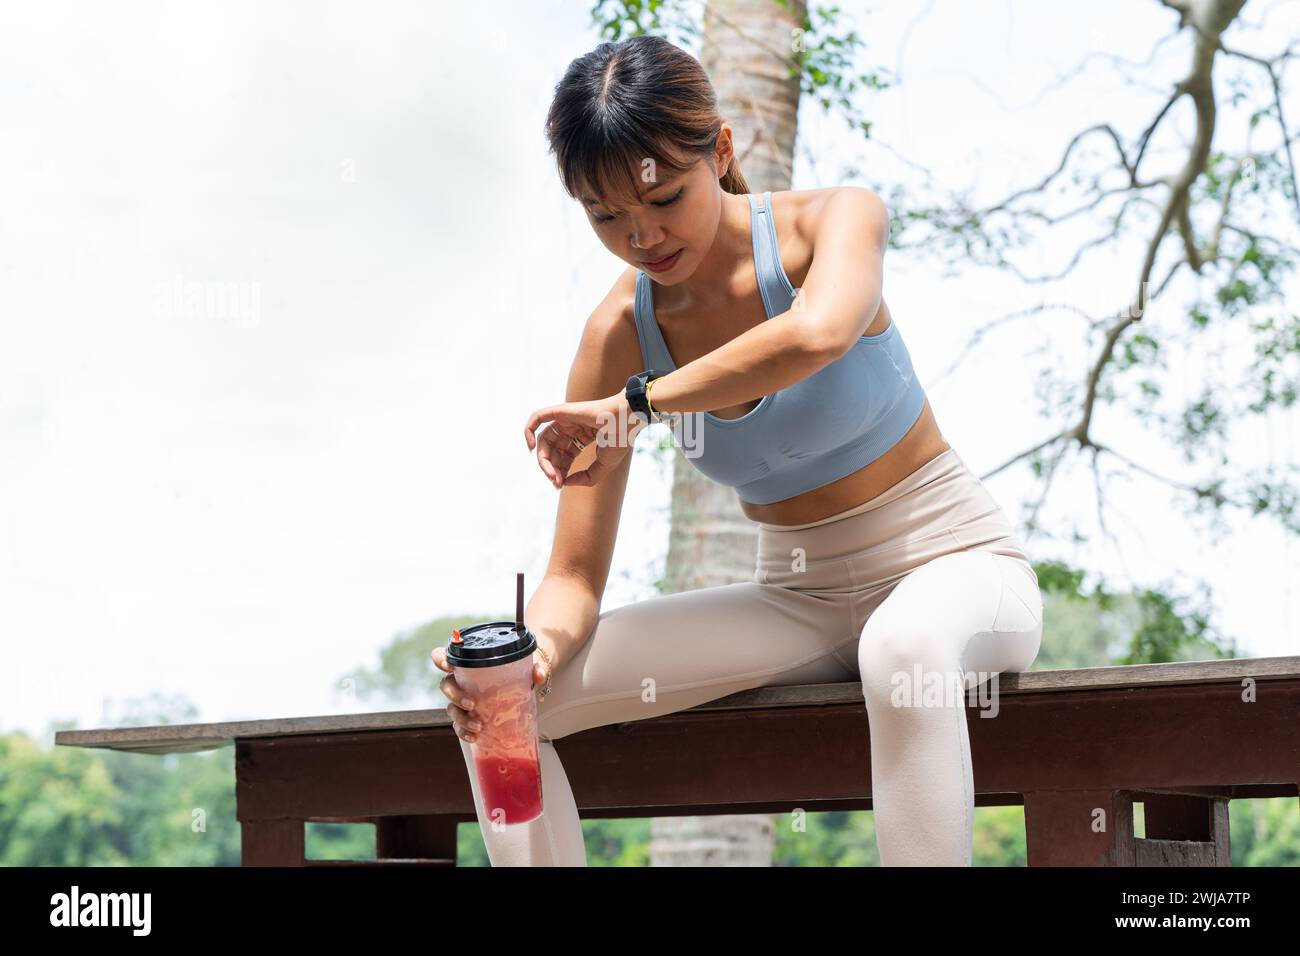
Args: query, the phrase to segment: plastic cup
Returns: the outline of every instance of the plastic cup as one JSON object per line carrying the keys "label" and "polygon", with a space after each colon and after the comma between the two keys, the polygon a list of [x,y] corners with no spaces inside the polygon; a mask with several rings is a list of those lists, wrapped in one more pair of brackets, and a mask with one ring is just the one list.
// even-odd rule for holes
{"label": "plastic cup", "polygon": [[460,630],[461,642],[451,641],[446,646],[446,655],[456,681],[474,702],[473,714],[483,725],[470,745],[484,807],[492,823],[509,824],[528,822],[543,813],[542,791],[538,752],[537,705],[533,684],[533,655],[537,640],[526,628],[518,629],[514,622],[490,622]]}

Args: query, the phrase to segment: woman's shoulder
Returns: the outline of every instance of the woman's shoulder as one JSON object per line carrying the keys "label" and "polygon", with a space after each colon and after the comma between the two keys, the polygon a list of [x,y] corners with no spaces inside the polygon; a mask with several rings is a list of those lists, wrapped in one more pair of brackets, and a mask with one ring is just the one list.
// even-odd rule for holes
{"label": "woman's shoulder", "polygon": [[629,264],[616,278],[606,294],[590,313],[584,327],[583,338],[601,341],[611,338],[626,339],[629,333],[635,338],[635,299],[639,270]]}
{"label": "woman's shoulder", "polygon": [[635,324],[634,305],[638,269],[629,265],[617,278],[605,296],[590,313],[583,330],[573,364],[574,372],[600,395],[609,395],[623,388],[628,378],[644,369],[640,340]]}
{"label": "woman's shoulder", "polygon": [[859,202],[867,206],[883,207],[883,202],[875,192],[864,186],[849,185],[809,189],[773,191],[771,195],[772,213],[779,232],[783,225],[789,224],[801,241],[811,249],[823,218],[831,202]]}

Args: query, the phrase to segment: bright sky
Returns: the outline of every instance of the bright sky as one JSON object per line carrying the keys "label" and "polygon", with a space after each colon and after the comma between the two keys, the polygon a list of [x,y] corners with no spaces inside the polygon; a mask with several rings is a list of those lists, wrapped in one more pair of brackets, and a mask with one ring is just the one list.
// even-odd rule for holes
{"label": "bright sky", "polygon": [[[0,14],[0,353],[0,630],[7,657],[0,683],[0,729],[41,733],[52,718],[98,727],[106,706],[154,692],[189,697],[207,721],[356,711],[337,683],[399,633],[443,614],[493,614],[513,606],[515,570],[534,588],[546,566],[557,500],[520,433],[528,411],[560,400],[583,322],[621,269],[559,185],[541,130],[552,89],[570,60],[596,45],[586,2],[516,2],[489,15],[466,4],[10,4]],[[1101,62],[1063,87],[1051,81],[1096,48],[1144,61],[1174,16],[1153,0],[1077,5],[938,2],[853,5],[872,62],[902,73],[902,86],[868,106],[878,138],[985,202],[1042,177],[1073,133],[1104,117],[1131,134],[1150,118],[1156,98]],[[942,277],[933,265],[891,253],[884,290],[949,442],[981,474],[1061,425],[1038,417],[1033,376],[1045,362],[1078,370],[1094,355],[1066,312],[1004,326],[954,375],[937,381],[975,327],[1042,296],[994,274]],[[1030,545],[1035,557],[1064,556],[1124,581],[1197,595],[1198,581],[1211,582],[1215,624],[1254,655],[1297,654],[1299,551],[1272,522],[1234,518],[1224,541],[1194,532],[1160,485],[1141,478],[1111,486],[1122,550],[1069,544],[1071,521],[1091,532],[1092,473],[1077,465],[1059,480],[1043,516],[1062,536]],[[640,455],[633,470],[606,608],[647,597],[666,548],[669,473]],[[835,185],[849,167],[884,186],[905,169],[810,108],[803,109],[795,188]],[[1113,248],[1051,296],[1113,312],[1132,296],[1136,243]],[[1191,476],[1181,457],[1124,416],[1100,411],[1095,433],[1162,474]],[[1244,432],[1232,451],[1244,462],[1297,462],[1296,415]],[[1201,355],[1220,363],[1249,341],[1222,331],[1198,338],[1167,381],[1198,387]],[[1015,519],[1035,488],[1024,466],[988,479],[989,488]],[[1295,6],[1249,3],[1248,18],[1279,38],[1300,33]],[[1146,75],[1164,89],[1187,64],[1184,41],[1164,45]],[[1060,269],[1076,245],[1066,240],[1020,262],[1027,271]],[[1151,321],[1178,315],[1178,298],[1155,304]],[[186,289],[232,297],[195,304]],[[1256,38],[1250,49],[1271,54],[1283,44]]]}

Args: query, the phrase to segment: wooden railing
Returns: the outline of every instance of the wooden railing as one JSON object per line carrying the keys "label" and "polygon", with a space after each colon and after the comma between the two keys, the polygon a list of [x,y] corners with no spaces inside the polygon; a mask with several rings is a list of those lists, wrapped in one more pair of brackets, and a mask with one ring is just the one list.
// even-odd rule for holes
{"label": "wooden railing", "polygon": [[[1300,657],[1275,657],[1029,672],[998,676],[995,719],[980,717],[983,706],[967,707],[977,806],[1024,804],[1029,866],[1229,865],[1228,799],[1300,796]],[[455,865],[457,823],[476,820],[463,754],[443,709],[203,724],[58,731],[55,744],[163,754],[235,745],[237,807],[244,865],[356,865],[304,858],[305,821],[374,822],[377,834],[376,859],[369,865]],[[868,719],[859,683],[760,687],[673,714],[586,730],[555,741],[583,818],[871,809]],[[1143,803],[1145,836],[1134,837],[1133,806]]]}

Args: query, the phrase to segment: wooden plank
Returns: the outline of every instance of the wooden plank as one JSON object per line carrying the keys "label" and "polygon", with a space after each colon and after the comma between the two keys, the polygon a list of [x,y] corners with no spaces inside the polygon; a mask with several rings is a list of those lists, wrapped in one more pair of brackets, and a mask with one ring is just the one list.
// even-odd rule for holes
{"label": "wooden plank", "polygon": [[455,867],[457,862],[453,859],[407,859],[398,858],[394,859],[356,860],[306,860],[304,865],[312,867],[331,867],[338,866],[361,867]]}
{"label": "wooden plank", "polygon": [[[125,728],[102,728],[56,731],[55,745],[95,747],[154,754],[210,750],[241,739],[374,731],[450,727],[445,708]],[[1242,680],[1269,681],[1300,678],[1300,656],[1290,656],[1039,671],[999,675],[999,696],[1055,693],[1073,691],[1130,689],[1218,684],[1239,686]],[[860,682],[754,688],[691,709],[699,712],[856,705],[862,701]]]}
{"label": "wooden plank", "polygon": [[[1069,669],[1051,669],[998,675],[999,693],[1012,694],[1047,693],[1068,690],[1105,690],[1170,686],[1186,686],[1215,683],[1240,685],[1243,680],[1265,681],[1300,677],[1300,655],[1263,658],[1225,659]],[[750,689],[698,706],[695,710],[729,709],[753,707],[797,706],[805,704],[837,704],[861,699],[860,682],[834,684],[774,686]]]}
{"label": "wooden plank", "polygon": [[1202,867],[1227,866],[1231,863],[1218,862],[1221,858],[1218,848],[1212,843],[1202,842],[1138,839],[1134,841],[1135,855],[1133,865],[1140,867]]}
{"label": "wooden plank", "polygon": [[[984,719],[976,707],[966,710],[977,794],[1060,790],[1219,788],[1236,796],[1292,794],[1300,753],[1295,716],[1300,707],[1300,681],[1278,681],[1254,703],[1244,705],[1235,686],[1202,688],[1194,694],[1176,686],[1000,697],[997,717]],[[684,711],[651,719],[594,728],[555,741],[580,809],[619,809],[624,817],[650,815],[649,807],[731,808],[762,805],[811,806],[820,801],[867,801],[870,797],[870,742],[865,705],[858,703],[801,709]],[[241,740],[236,765],[240,818],[447,814],[473,820],[473,807],[462,751],[450,727],[410,730]]]}
{"label": "wooden plank", "polygon": [[274,737],[369,730],[419,729],[433,727],[451,727],[445,708],[209,723],[56,731],[55,745],[103,748],[154,754],[201,751],[230,745],[236,740],[255,737]]}

